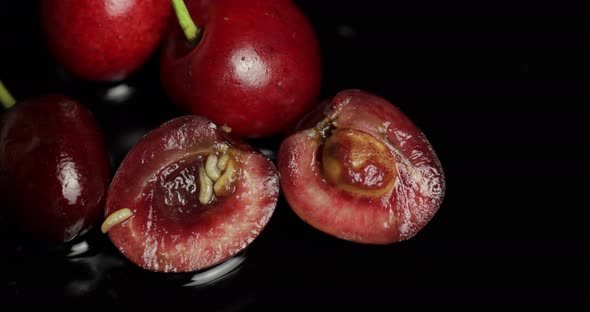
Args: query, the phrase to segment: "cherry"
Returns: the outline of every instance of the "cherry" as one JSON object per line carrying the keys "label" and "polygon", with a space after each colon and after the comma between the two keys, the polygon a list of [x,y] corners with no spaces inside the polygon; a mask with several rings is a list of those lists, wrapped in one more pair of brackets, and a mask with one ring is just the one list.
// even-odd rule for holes
{"label": "cherry", "polygon": [[95,81],[117,81],[125,78],[139,69],[154,53],[160,42],[172,12],[169,1],[161,0],[78,0],[74,1],[52,0],[42,0],[41,5],[43,31],[49,50],[58,63],[62,65],[66,71],[80,78]]}
{"label": "cherry", "polygon": [[92,114],[88,109],[72,98],[58,94],[51,94],[27,99],[13,106],[16,102],[10,95],[4,86],[0,82],[0,100],[8,110],[0,117],[0,195],[3,201],[1,211],[25,231],[40,239],[55,242],[65,242],[85,233],[101,220],[110,178],[110,164],[101,132]]}
{"label": "cherry", "polygon": [[149,132],[127,154],[116,173],[109,189],[105,215],[106,219],[102,227],[114,244],[130,261],[147,270],[163,272],[187,272],[201,270],[223,262],[246,248],[259,234],[267,224],[277,204],[279,189],[278,173],[274,165],[267,157],[232,135],[228,127],[220,127],[204,117],[192,115],[176,118]]}
{"label": "cherry", "polygon": [[445,189],[445,180],[443,170],[439,160],[427,138],[407,115],[385,99],[361,90],[345,90],[310,113],[301,121],[295,131],[282,142],[278,154],[278,169],[281,175],[281,186],[288,203],[296,214],[304,221],[321,231],[336,237],[355,242],[371,244],[389,244],[412,238],[432,219],[442,203]]}
{"label": "cherry", "polygon": [[248,138],[264,137],[279,134],[293,124],[314,105],[320,88],[321,68],[319,44],[311,24],[301,10],[290,1],[260,0],[251,1],[231,0],[206,1],[202,0],[188,0],[185,7],[183,0],[174,0],[174,4],[181,25],[174,23],[165,38],[161,62],[161,81],[170,98],[187,112],[207,117],[217,124],[230,126],[236,136]]}

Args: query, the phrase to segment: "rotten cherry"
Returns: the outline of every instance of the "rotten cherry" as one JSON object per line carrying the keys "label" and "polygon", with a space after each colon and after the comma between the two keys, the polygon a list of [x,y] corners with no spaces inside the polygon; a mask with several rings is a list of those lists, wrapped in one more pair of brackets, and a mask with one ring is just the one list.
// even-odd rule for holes
{"label": "rotten cherry", "polygon": [[115,174],[108,193],[104,223],[102,229],[124,256],[137,265],[150,271],[167,272],[191,272],[211,267],[232,257],[247,247],[260,233],[269,221],[277,202],[279,190],[278,173],[274,165],[266,156],[234,137],[227,126],[219,127],[208,119],[192,115],[176,118],[149,132],[128,153]]}

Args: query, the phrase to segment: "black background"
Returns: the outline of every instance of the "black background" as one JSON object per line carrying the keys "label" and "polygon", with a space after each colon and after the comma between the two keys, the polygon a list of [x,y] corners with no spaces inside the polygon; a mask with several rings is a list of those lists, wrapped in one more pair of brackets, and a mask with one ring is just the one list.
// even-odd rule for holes
{"label": "black background", "polygon": [[[582,8],[525,3],[422,1],[296,1],[312,21],[321,42],[324,63],[323,98],[347,88],[365,89],[385,97],[405,111],[425,133],[440,157],[447,179],[447,193],[441,209],[425,229],[409,241],[387,246],[367,246],[341,241],[318,232],[297,219],[282,198],[270,223],[245,253],[246,260],[239,270],[213,283],[198,287],[181,287],[191,275],[146,273],[125,260],[102,234],[91,233],[85,238],[92,248],[82,256],[66,257],[69,245],[51,246],[28,238],[0,218],[0,294],[7,304],[42,304],[125,305],[151,308],[184,305],[203,311],[237,311],[271,307],[278,308],[326,306],[383,306],[392,311],[400,305],[476,304],[587,304],[590,292],[587,178],[588,125],[590,34]],[[82,82],[63,73],[46,52],[38,26],[37,1],[2,1],[0,8],[0,77],[18,99],[57,91],[77,98],[94,112],[104,130],[115,168],[132,144],[146,131],[179,114],[164,94],[159,84],[158,55],[125,82],[133,91],[125,101],[109,100],[105,95],[113,85]],[[255,146],[276,149],[279,138],[254,141]]]}

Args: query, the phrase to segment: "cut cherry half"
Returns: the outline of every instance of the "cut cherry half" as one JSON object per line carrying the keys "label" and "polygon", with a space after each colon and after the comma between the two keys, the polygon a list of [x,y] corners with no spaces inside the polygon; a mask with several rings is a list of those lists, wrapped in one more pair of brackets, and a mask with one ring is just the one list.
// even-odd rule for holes
{"label": "cut cherry half", "polygon": [[361,90],[345,90],[321,105],[300,122],[298,129],[284,140],[278,152],[278,168],[281,175],[281,186],[288,203],[296,214],[303,220],[319,230],[339,238],[355,242],[371,244],[390,244],[413,237],[429,222],[441,205],[445,190],[445,181],[441,164],[430,143],[410,118],[385,99]]}
{"label": "cut cherry half", "polygon": [[108,194],[103,232],[108,232],[109,237],[123,255],[139,266],[148,270],[160,272],[191,272],[208,268],[227,260],[246,248],[260,233],[269,221],[276,206],[279,192],[279,182],[278,173],[274,165],[266,156],[232,136],[228,127],[219,127],[206,118],[197,116],[186,116],[172,120],[149,132],[127,154],[115,175]]}

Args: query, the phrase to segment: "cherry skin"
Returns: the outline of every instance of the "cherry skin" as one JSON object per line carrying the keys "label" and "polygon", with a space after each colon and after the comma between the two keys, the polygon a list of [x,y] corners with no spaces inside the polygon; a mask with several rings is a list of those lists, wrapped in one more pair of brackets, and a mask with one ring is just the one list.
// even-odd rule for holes
{"label": "cherry skin", "polygon": [[264,137],[279,134],[292,125],[314,105],[319,91],[321,78],[321,65],[319,44],[312,26],[302,11],[290,1],[260,0],[249,1],[233,0],[206,1],[202,0],[187,0],[186,5],[192,18],[201,31],[194,45],[189,42],[176,20],[165,37],[161,63],[161,81],[171,99],[188,112],[207,117],[218,124],[231,126],[233,134],[246,138]]}
{"label": "cherry skin", "polygon": [[373,94],[358,90],[344,90],[307,115],[280,146],[277,159],[283,193],[293,211],[304,221],[319,230],[336,237],[354,242],[370,244],[389,244],[409,239],[417,234],[433,217],[441,205],[445,190],[445,179],[441,164],[429,141],[408,116],[386,100]]}
{"label": "cherry skin", "polygon": [[130,261],[147,270],[162,272],[191,272],[211,267],[232,257],[247,247],[260,233],[269,221],[277,203],[279,190],[278,173],[273,163],[261,153],[253,149],[207,119],[199,116],[186,116],[174,119],[151,131],[131,149],[116,172],[109,190],[102,230],[107,233],[113,243]]}
{"label": "cherry skin", "polygon": [[39,239],[58,243],[69,241],[83,234],[96,225],[101,219],[111,174],[109,159],[99,127],[90,111],[72,98],[56,94],[32,98],[21,102],[4,113],[0,119],[0,195],[3,202],[1,211],[24,230]]}
{"label": "cherry skin", "polygon": [[108,82],[122,80],[140,68],[155,51],[160,42],[172,12],[170,2],[165,0],[78,0],[74,1],[52,0],[41,1],[42,25],[48,48],[58,63],[62,65],[66,71],[80,78],[93,81],[104,81]]}

